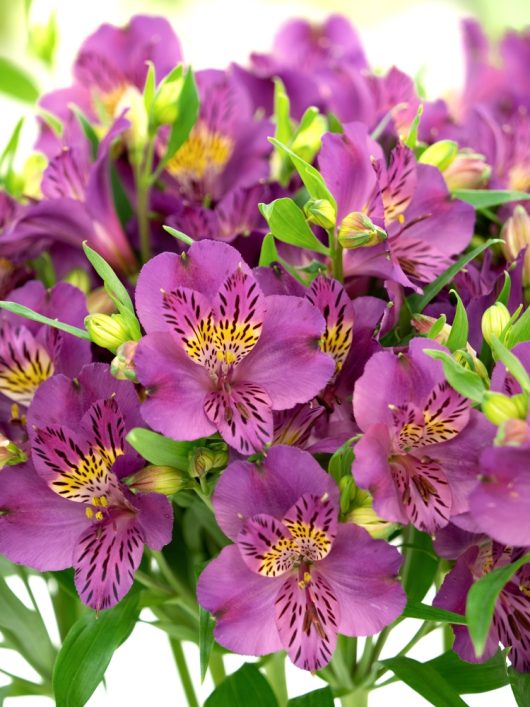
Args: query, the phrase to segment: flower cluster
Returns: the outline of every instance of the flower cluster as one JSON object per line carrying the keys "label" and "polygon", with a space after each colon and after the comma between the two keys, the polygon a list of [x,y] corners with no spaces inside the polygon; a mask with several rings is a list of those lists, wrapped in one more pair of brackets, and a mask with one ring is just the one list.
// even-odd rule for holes
{"label": "flower cluster", "polygon": [[[85,41],[75,61],[72,86],[41,97],[37,146],[44,164],[37,192],[29,196],[22,175],[0,175],[0,548],[8,560],[46,573],[74,568],[73,582],[81,601],[98,612],[113,607],[135,586],[142,587],[164,626],[195,620],[197,604],[213,616],[219,647],[253,657],[285,651],[295,666],[321,674],[338,694],[373,687],[387,668],[377,661],[390,626],[407,615],[454,625],[454,651],[465,661],[489,660],[504,646],[515,671],[530,673],[530,425],[530,211],[530,83],[528,77],[529,33],[508,33],[499,46],[500,63],[475,21],[464,23],[467,69],[465,89],[453,103],[420,99],[413,81],[395,67],[382,76],[370,70],[358,37],[345,18],[332,17],[320,26],[294,20],[279,32],[270,54],[252,55],[249,65],[192,73],[170,25],[162,18],[134,17],[125,29],[104,25]],[[500,581],[481,646],[471,604]],[[350,648],[334,663],[339,638],[377,635],[358,663]],[[439,590],[431,607],[420,603],[433,583]],[[174,595],[188,607],[184,619],[170,602]]]}

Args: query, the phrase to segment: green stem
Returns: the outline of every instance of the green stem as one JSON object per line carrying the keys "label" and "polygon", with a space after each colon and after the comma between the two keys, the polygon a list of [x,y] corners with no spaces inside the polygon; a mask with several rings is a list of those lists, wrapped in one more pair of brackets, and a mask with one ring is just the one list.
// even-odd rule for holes
{"label": "green stem", "polygon": [[225,679],[226,675],[223,659],[223,654],[214,651],[210,654],[209,667],[210,673],[215,686],[217,686]]}
{"label": "green stem", "polygon": [[346,695],[345,695],[340,698],[341,706],[344,707],[367,707],[368,704],[369,690],[362,688],[360,688]]}
{"label": "green stem", "polygon": [[288,700],[288,695],[285,672],[285,655],[283,652],[279,652],[272,655],[265,665],[265,671],[269,682],[276,696],[279,707],[286,707]]}
{"label": "green stem", "polygon": [[372,660],[373,640],[371,636],[368,636],[365,640],[364,648],[363,653],[359,662],[357,666],[356,675],[356,682],[360,682],[369,672],[372,664]]}
{"label": "green stem", "polygon": [[199,703],[197,699],[182,647],[180,642],[174,639],[170,638],[170,643],[173,654],[183,689],[187,699],[188,707],[199,707]]}
{"label": "green stem", "polygon": [[343,248],[339,243],[334,229],[328,229],[328,240],[333,277],[342,283],[344,279],[343,270]]}
{"label": "green stem", "polygon": [[158,551],[151,551],[151,555],[155,560],[159,568],[162,575],[172,590],[180,597],[182,601],[196,609],[196,603],[194,595],[189,588],[178,579],[167,562],[162,552]]}
{"label": "green stem", "polygon": [[148,186],[141,184],[137,184],[137,216],[139,232],[140,252],[142,263],[146,263],[151,258],[152,252],[150,240],[149,212],[149,198],[150,190]]}

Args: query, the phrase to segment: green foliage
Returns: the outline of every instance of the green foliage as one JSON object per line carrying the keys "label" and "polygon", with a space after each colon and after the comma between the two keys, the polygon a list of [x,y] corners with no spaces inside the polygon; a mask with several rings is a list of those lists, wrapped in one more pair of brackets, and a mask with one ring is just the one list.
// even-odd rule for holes
{"label": "green foliage", "polygon": [[276,698],[268,682],[255,666],[247,663],[234,673],[226,678],[210,695],[204,703],[204,707],[231,707],[252,705],[252,707],[279,707]]}
{"label": "green foliage", "polygon": [[23,305],[17,303],[6,301],[0,301],[0,308],[23,317],[49,326],[66,332],[82,339],[90,340],[88,333],[84,330],[44,316]]}
{"label": "green foliage", "polygon": [[333,699],[333,695],[329,687],[325,687],[297,697],[290,699],[287,707],[333,707],[334,703]]}
{"label": "green foliage", "polygon": [[465,308],[459,295],[455,290],[450,290],[457,300],[457,304],[454,318],[451,327],[451,331],[448,337],[447,346],[451,352],[465,348],[467,344],[469,332],[468,318]]}
{"label": "green foliage", "polygon": [[465,625],[467,621],[466,617],[456,613],[425,604],[409,601],[403,612],[402,616],[406,618],[415,618],[425,620],[462,625],[461,624]]}
{"label": "green foliage", "polygon": [[259,203],[260,211],[266,220],[274,237],[283,242],[302,248],[325,254],[330,250],[318,240],[307,223],[303,212],[291,198],[280,198],[269,204]]}
{"label": "green foliage", "polygon": [[483,663],[471,663],[461,660],[452,649],[431,660],[426,663],[436,669],[458,694],[472,694],[485,692],[498,689],[508,684],[505,653],[500,651],[489,660]]}
{"label": "green foliage", "polygon": [[427,349],[423,351],[432,358],[442,362],[445,376],[450,385],[458,392],[462,395],[477,403],[481,403],[486,389],[483,379],[475,372],[461,365],[450,355],[446,352],[435,349]]}
{"label": "green foliage", "polygon": [[189,454],[198,443],[186,442],[178,442],[170,439],[160,434],[145,428],[134,428],[127,434],[127,440],[136,451],[145,459],[152,464],[159,466],[170,466],[184,471],[188,471],[189,459]]}
{"label": "green foliage", "polygon": [[[176,110],[177,116],[171,127],[168,141],[166,151],[159,165],[159,171],[171,159],[187,139],[198,117],[200,104],[197,87],[193,72],[189,67],[185,73],[183,67],[180,68],[183,79],[182,87],[176,102]],[[178,78],[173,74],[172,79]]]}
{"label": "green foliage", "polygon": [[407,532],[406,539],[403,548],[406,552],[406,558],[402,572],[404,588],[409,602],[414,603],[421,602],[433,582],[438,566],[438,559],[434,551],[431,537],[427,534],[420,531],[410,526],[411,532]]}
{"label": "green foliage", "polygon": [[453,192],[454,197],[472,205],[476,209],[490,208],[516,201],[526,200],[530,199],[530,195],[524,192],[505,190],[498,190],[462,189],[458,189]]}
{"label": "green foliage", "polygon": [[0,57],[0,92],[10,96],[11,97],[27,103],[34,103],[37,99],[40,92],[32,77],[10,60],[4,57]]}
{"label": "green foliage", "polygon": [[436,707],[466,707],[466,704],[446,679],[429,663],[422,663],[404,656],[398,656],[381,662],[393,672],[401,680]]}

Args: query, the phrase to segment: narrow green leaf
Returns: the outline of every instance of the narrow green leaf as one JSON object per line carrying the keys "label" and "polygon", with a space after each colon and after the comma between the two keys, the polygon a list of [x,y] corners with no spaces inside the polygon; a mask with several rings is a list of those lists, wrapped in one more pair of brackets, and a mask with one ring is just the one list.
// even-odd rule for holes
{"label": "narrow green leaf", "polygon": [[497,298],[496,302],[499,302],[503,304],[507,307],[511,289],[511,279],[509,274],[506,270],[504,273],[504,281],[502,289]]}
{"label": "narrow green leaf", "polygon": [[442,331],[447,322],[446,314],[441,314],[439,318],[435,321],[431,328],[427,333],[427,338],[434,340]]}
{"label": "narrow green leaf", "polygon": [[381,661],[388,668],[401,680],[436,707],[467,707],[465,703],[447,681],[429,663],[422,663],[404,656],[400,656]]}
{"label": "narrow green leaf", "polygon": [[178,101],[178,106],[177,117],[171,128],[166,152],[162,160],[162,165],[165,165],[174,155],[187,139],[197,119],[199,112],[199,96],[193,72],[190,67],[186,73]]}
{"label": "narrow green leaf", "polygon": [[513,694],[518,707],[528,707],[530,704],[530,674],[526,673],[520,673],[516,671],[511,667],[508,670],[508,675]]}
{"label": "narrow green leaf", "polygon": [[83,339],[90,340],[88,333],[84,330],[47,317],[38,313],[23,305],[17,303],[6,301],[0,301],[0,308],[26,318],[52,327],[66,332]]}
{"label": "narrow green leaf", "polygon": [[530,307],[527,307],[526,309],[520,317],[510,328],[506,338],[507,347],[511,349],[518,343],[530,340]]}
{"label": "narrow green leaf", "polygon": [[452,265],[424,289],[423,294],[414,294],[408,297],[406,301],[412,313],[421,313],[430,301],[447,285],[452,281],[456,274],[466,266],[470,262],[479,256],[486,249],[497,243],[501,243],[502,239],[490,239],[462,256]]}
{"label": "narrow green leaf", "polygon": [[461,660],[452,649],[426,663],[431,666],[460,694],[470,694],[486,692],[500,688],[508,684],[505,653],[501,650],[492,658],[484,663],[471,663]]}
{"label": "narrow green leaf", "polygon": [[153,104],[156,88],[156,70],[152,61],[149,60],[145,63],[148,65],[148,69],[144,86],[143,94],[144,98],[144,104],[147,114],[150,114]]}
{"label": "narrow green leaf", "polygon": [[329,249],[319,241],[307,223],[303,212],[291,198],[280,198],[269,204],[259,203],[260,211],[266,220],[274,237],[281,241],[298,247],[307,249],[324,254],[328,254]]}
{"label": "narrow green leaf", "polygon": [[24,119],[22,116],[17,123],[0,157],[0,170],[4,165],[7,160],[7,168],[6,172],[9,173],[17,150],[21,132],[24,123]]}
{"label": "narrow green leaf", "polygon": [[199,643],[200,665],[201,682],[203,682],[205,678],[209,663],[210,656],[214,641],[213,629],[215,622],[210,613],[201,607],[199,607]]}
{"label": "narrow green leaf", "polygon": [[195,242],[191,237],[181,231],[167,225],[163,225],[163,229],[169,234],[179,240],[183,242],[187,245],[191,245]]}
{"label": "narrow green leaf", "polygon": [[91,147],[91,155],[93,160],[96,159],[99,147],[99,138],[94,128],[87,117],[81,110],[80,108],[73,104],[69,107],[73,111],[80,126]]}
{"label": "narrow green leaf", "polygon": [[510,372],[520,385],[523,391],[530,394],[530,377],[522,363],[519,360],[512,352],[503,345],[497,337],[493,336],[492,335],[490,343],[491,349],[497,360],[499,360],[505,365],[506,369]]}
{"label": "narrow green leaf", "polygon": [[22,101],[29,103],[34,103],[37,99],[40,92],[33,80],[25,71],[8,59],[4,57],[0,57],[0,92]]}
{"label": "narrow green leaf", "polygon": [[336,209],[336,201],[327,187],[323,178],[318,171],[286,146],[274,138],[269,138],[269,140],[279,151],[284,153],[290,158],[308,191],[311,197],[315,199],[327,199]]}
{"label": "narrow green leaf", "polygon": [[447,346],[451,352],[465,348],[468,340],[469,329],[467,313],[460,297],[455,290],[450,290],[457,300],[457,304],[454,318],[451,326],[451,330],[447,340]]}
{"label": "narrow green leaf", "polygon": [[526,554],[512,564],[495,569],[483,576],[471,586],[467,597],[466,614],[469,631],[477,656],[483,655],[495,607],[499,594],[517,570],[525,564],[530,562],[530,554]]}
{"label": "narrow green leaf", "polygon": [[466,617],[454,612],[448,611],[428,605],[414,602],[409,602],[406,607],[402,615],[404,618],[415,618],[419,619],[445,623],[450,623],[460,625],[466,625]]}
{"label": "narrow green leaf", "polygon": [[427,534],[413,528],[407,549],[406,562],[403,570],[404,582],[404,586],[409,602],[414,603],[421,602],[430,587],[433,583],[438,565],[438,560],[434,552],[431,537]]}
{"label": "narrow green leaf", "polygon": [[420,104],[417,111],[416,115],[413,120],[410,127],[409,132],[405,141],[405,145],[412,150],[416,148],[418,140],[418,130],[420,122],[423,112],[423,106],[424,105]]}
{"label": "narrow green leaf", "polygon": [[99,253],[91,248],[86,241],[83,244],[83,249],[87,258],[97,273],[103,281],[110,296],[129,310],[134,313],[134,306],[127,290],[112,268]]}
{"label": "narrow green leaf", "polygon": [[276,698],[268,682],[255,666],[247,663],[234,673],[226,678],[210,695],[204,703],[204,707],[241,707],[249,705],[253,707],[279,707]]}
{"label": "narrow green leaf", "polygon": [[333,707],[334,705],[333,694],[329,686],[325,687],[291,699],[288,702],[287,707]]}
{"label": "narrow green leaf", "polygon": [[162,466],[171,466],[187,472],[188,466],[188,457],[190,452],[197,443],[187,442],[179,442],[167,438],[162,435],[145,428],[134,428],[127,434],[127,440],[136,451],[145,459],[152,464]]}
{"label": "narrow green leaf", "polygon": [[423,352],[432,358],[442,362],[445,376],[450,385],[463,396],[468,398],[474,402],[481,403],[486,389],[484,382],[478,374],[462,366],[446,352],[435,349],[425,349]]}
{"label": "narrow green leaf", "polygon": [[134,627],[139,614],[138,593],[132,590],[117,606],[97,616],[93,611],[81,617],[70,630],[57,657],[53,674],[53,686],[57,707],[83,707],[103,678],[115,650],[128,638]]}
{"label": "narrow green leaf", "polygon": [[269,233],[264,236],[261,248],[259,262],[259,267],[268,267],[274,262],[279,262],[279,255],[275,243],[273,233]]}
{"label": "narrow green leaf", "polygon": [[290,119],[290,101],[283,83],[280,78],[274,78],[274,109],[275,137],[279,142],[286,143],[290,142],[294,131],[293,125]]}
{"label": "narrow green leaf", "polygon": [[530,194],[524,192],[504,190],[459,189],[451,193],[454,197],[472,205],[477,209],[489,208],[515,201],[527,200],[530,199]]}

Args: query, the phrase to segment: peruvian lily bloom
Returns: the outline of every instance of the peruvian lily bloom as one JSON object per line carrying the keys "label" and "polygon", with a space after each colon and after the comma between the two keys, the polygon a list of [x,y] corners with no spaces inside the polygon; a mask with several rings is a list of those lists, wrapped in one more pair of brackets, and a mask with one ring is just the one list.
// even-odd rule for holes
{"label": "peruvian lily bloom", "polygon": [[[56,373],[74,376],[91,360],[90,343],[50,327],[3,310],[0,314],[0,394],[16,404],[26,406],[30,404],[36,391],[42,383]],[[31,281],[9,294],[9,299],[52,319],[58,319],[73,326],[82,327],[87,312],[85,296],[80,290],[66,283],[58,283],[48,292],[40,281]]]}
{"label": "peruvian lily bloom", "polygon": [[320,171],[337,204],[337,227],[340,233],[355,235],[359,216],[368,216],[375,225],[387,232],[388,240],[377,244],[344,251],[344,270],[347,277],[372,275],[417,289],[419,284],[431,282],[451,263],[451,259],[468,245],[472,235],[475,216],[473,207],[463,202],[451,200],[441,172],[429,165],[417,164],[413,152],[400,142],[390,155],[390,163],[386,165],[380,146],[368,136],[366,127],[360,123],[351,123],[344,126],[344,134],[327,134],[323,138],[318,160]]}
{"label": "peruvian lily bloom", "polygon": [[273,410],[282,410],[310,400],[324,387],[334,371],[334,360],[319,349],[319,341],[325,327],[324,319],[317,309],[303,298],[282,295],[264,296],[255,279],[237,251],[227,244],[204,240],[194,244],[181,256],[169,253],[161,254],[145,265],[140,274],[136,292],[137,311],[147,334],[139,343],[135,356],[135,367],[139,381],[146,387],[147,398],[142,407],[143,418],[155,429],[178,440],[193,440],[219,432],[226,442],[244,455],[259,451],[273,439]]}
{"label": "peruvian lily bloom", "polygon": [[[528,633],[530,629],[530,565],[527,564],[517,571],[501,591],[496,602],[492,623],[488,636],[484,653],[479,659],[476,655],[466,626],[452,626],[455,635],[454,650],[465,661],[474,663],[487,661],[494,656],[500,643],[506,648],[510,648],[508,656],[515,670],[522,672],[530,672],[530,645],[528,641]],[[502,567],[515,561],[527,552],[527,548],[508,547],[493,541],[487,536],[464,534],[460,531],[458,541],[463,546],[454,567],[446,577],[432,604],[437,607],[465,615],[467,594],[474,582],[493,570]],[[459,543],[452,542],[454,551]],[[450,553],[450,558],[454,559],[455,555]],[[493,515],[491,525],[495,525]],[[436,547],[439,552],[437,538]]]}
{"label": "peruvian lily bloom", "polygon": [[109,608],[118,602],[129,590],[142,557],[144,545],[159,550],[171,540],[172,514],[170,502],[159,494],[133,495],[121,480],[139,469],[144,463],[125,441],[126,431],[141,424],[137,395],[132,382],[114,380],[105,364],[92,364],[84,367],[76,380],[58,374],[41,385],[28,412],[34,469],[29,465],[4,469],[0,486],[0,550],[12,561],[29,565],[43,571],[74,567],[76,587],[82,600],[96,610]]}
{"label": "peruvian lily bloom", "polygon": [[265,459],[258,465],[240,461],[231,464],[220,479],[213,498],[216,519],[225,533],[235,543],[224,548],[200,575],[197,592],[199,603],[216,617],[215,638],[226,649],[246,655],[261,655],[285,649],[294,664],[303,669],[314,671],[326,665],[332,657],[338,633],[355,636],[375,634],[399,616],[405,606],[405,595],[396,577],[401,559],[397,550],[385,542],[373,540],[365,530],[352,524],[339,523],[338,490],[333,480],[308,453],[296,448],[278,446],[270,448]]}
{"label": "peruvian lily bloom", "polygon": [[355,386],[353,397],[354,416],[363,434],[356,446],[352,472],[358,485],[369,490],[374,495],[374,509],[382,518],[404,524],[411,523],[419,529],[431,533],[447,524],[450,518],[468,511],[468,496],[476,484],[479,470],[478,459],[481,449],[491,443],[495,430],[481,414],[471,408],[470,403],[451,388],[445,380],[441,363],[428,357],[423,349],[442,348],[431,340],[413,339],[410,343],[408,353],[396,355],[388,351],[377,353],[370,359]]}

